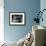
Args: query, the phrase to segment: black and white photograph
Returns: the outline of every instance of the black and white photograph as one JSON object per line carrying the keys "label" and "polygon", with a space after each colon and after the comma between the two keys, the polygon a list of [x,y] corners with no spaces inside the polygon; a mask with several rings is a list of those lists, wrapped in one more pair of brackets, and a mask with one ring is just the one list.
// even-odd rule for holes
{"label": "black and white photograph", "polygon": [[23,12],[10,12],[9,17],[10,15],[9,19],[10,25],[24,25],[25,23],[25,13]]}

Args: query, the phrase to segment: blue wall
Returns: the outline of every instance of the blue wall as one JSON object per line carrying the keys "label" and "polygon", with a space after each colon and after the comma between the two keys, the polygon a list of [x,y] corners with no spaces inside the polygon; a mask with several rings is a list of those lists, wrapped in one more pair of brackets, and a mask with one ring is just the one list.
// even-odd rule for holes
{"label": "blue wall", "polygon": [[[4,0],[4,34],[5,38],[4,36],[5,40],[10,41],[17,41],[21,38],[25,36],[30,30],[31,32],[32,26],[32,25],[34,17],[36,17],[36,12],[38,12],[40,8],[40,0]],[[22,12],[26,12],[26,25],[22,26],[9,26],[9,12],[18,12],[16,11]]]}
{"label": "blue wall", "polygon": [[[40,21],[40,25],[44,26],[45,28],[46,26],[46,10],[43,12],[42,18],[43,16],[43,21],[44,22]],[[46,4],[46,0],[41,0],[40,3],[40,10],[43,11],[41,10],[46,9]]]}

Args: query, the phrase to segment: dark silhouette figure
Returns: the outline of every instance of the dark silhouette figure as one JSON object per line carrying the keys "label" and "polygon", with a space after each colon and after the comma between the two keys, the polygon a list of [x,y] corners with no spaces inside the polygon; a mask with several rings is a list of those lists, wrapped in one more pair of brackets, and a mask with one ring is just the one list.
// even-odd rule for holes
{"label": "dark silhouette figure", "polygon": [[38,18],[38,15],[35,19],[34,17],[34,21],[36,21],[36,23],[40,23],[40,18]]}

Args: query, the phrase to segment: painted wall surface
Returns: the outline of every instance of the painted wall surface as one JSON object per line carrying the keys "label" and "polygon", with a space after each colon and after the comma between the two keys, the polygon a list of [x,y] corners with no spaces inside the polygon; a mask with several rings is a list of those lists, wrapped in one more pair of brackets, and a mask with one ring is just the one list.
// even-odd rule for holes
{"label": "painted wall surface", "polygon": [[[21,38],[25,36],[30,30],[31,32],[32,26],[32,25],[34,17],[38,16],[36,14],[36,12],[38,12],[40,8],[40,0],[4,0],[4,34],[5,38],[4,36],[5,40],[10,41],[17,41]],[[26,12],[26,25],[22,26],[9,26],[9,12],[18,12],[16,11],[22,12]]]}
{"label": "painted wall surface", "polygon": [[[41,25],[46,27],[46,10],[43,12],[42,18],[43,16],[43,23],[41,20],[40,25]],[[46,0],[41,0],[40,3],[40,7],[41,11],[44,9],[46,9],[46,4]]]}

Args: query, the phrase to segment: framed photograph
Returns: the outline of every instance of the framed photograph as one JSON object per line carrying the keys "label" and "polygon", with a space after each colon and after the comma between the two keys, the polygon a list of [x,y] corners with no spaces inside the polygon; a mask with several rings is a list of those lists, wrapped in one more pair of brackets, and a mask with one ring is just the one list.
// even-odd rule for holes
{"label": "framed photograph", "polygon": [[25,12],[10,12],[9,15],[9,24],[12,25],[25,25]]}

